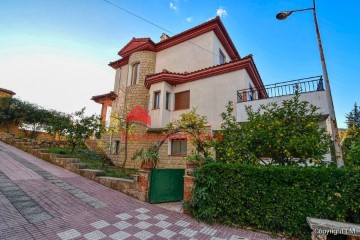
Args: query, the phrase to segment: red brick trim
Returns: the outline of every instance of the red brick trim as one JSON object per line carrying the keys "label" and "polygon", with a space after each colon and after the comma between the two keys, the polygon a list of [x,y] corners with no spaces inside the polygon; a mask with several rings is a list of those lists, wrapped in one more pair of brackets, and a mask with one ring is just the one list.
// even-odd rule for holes
{"label": "red brick trim", "polygon": [[105,102],[111,102],[117,98],[117,94],[114,92],[112,91],[106,94],[98,95],[92,97],[91,100],[95,101],[97,103],[103,104]]}
{"label": "red brick trim", "polygon": [[154,43],[150,38],[134,38],[121,49],[118,54],[123,57],[122,59],[112,62],[108,65],[115,69],[128,64],[128,56],[135,52],[147,50],[157,52],[168,48],[189,40],[196,37],[201,35],[207,32],[213,31],[216,35],[229,55],[231,60],[237,60],[241,58],[236,48],[223,24],[220,18],[217,17],[211,20],[171,37],[158,43]]}
{"label": "red brick trim", "polygon": [[130,57],[125,57],[127,58],[123,58],[113,62],[110,62],[108,65],[115,69],[116,69],[128,64],[129,58]]}
{"label": "red brick trim", "polygon": [[[148,76],[145,80],[145,86],[149,89],[152,84],[164,81],[172,85],[176,85],[198,80],[213,76],[215,76],[235,71],[245,69],[249,75],[257,89],[265,89],[260,76],[254,63],[251,55],[240,60],[227,63],[189,73],[182,73],[184,74],[164,72]],[[262,98],[266,96],[266,92],[262,90],[261,94]]]}

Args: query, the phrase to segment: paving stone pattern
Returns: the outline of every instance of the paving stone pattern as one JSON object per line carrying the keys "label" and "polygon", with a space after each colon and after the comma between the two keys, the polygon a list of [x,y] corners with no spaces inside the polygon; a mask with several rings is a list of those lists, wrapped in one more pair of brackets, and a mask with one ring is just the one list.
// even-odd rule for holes
{"label": "paving stone pattern", "polygon": [[106,207],[106,204],[91,196],[85,193],[81,190],[74,187],[57,177],[34,164],[25,160],[25,159],[10,151],[6,151],[6,149],[0,146],[0,151],[3,151],[13,159],[24,165],[26,167],[32,170],[41,176],[45,179],[59,187],[78,198],[95,208],[99,208]]}
{"label": "paving stone pattern", "polygon": [[0,170],[0,190],[2,193],[20,213],[31,223],[35,223],[47,220],[53,217],[47,212],[35,201],[21,189],[2,172]]}
{"label": "paving stone pattern", "polygon": [[[34,239],[53,240],[87,239],[91,240],[106,239],[160,239],[199,239],[221,240],[225,239],[238,240],[273,239],[269,236],[261,233],[242,230],[219,225],[208,225],[197,221],[187,215],[136,200],[120,192],[113,190],[23,152],[13,147],[0,142],[0,239],[13,240]],[[42,217],[30,217],[35,213]],[[88,203],[101,203],[101,207],[95,204]]]}

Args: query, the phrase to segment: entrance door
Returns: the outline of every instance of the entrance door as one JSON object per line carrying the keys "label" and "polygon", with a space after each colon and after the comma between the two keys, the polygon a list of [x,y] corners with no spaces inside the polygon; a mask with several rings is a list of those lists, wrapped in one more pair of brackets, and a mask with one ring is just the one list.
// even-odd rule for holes
{"label": "entrance door", "polygon": [[184,192],[184,177],[185,169],[153,169],[151,172],[150,180],[149,203],[172,202],[179,201],[183,200]]}

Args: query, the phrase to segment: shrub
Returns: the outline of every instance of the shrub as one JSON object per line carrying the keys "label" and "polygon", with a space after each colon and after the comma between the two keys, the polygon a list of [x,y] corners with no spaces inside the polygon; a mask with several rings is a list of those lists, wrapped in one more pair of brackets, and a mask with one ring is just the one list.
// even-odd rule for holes
{"label": "shrub", "polygon": [[360,223],[360,171],[356,169],[341,169],[321,167],[303,167],[259,166],[236,164],[225,164],[215,163],[200,167],[194,171],[195,185],[193,192],[193,197],[189,203],[190,211],[196,218],[210,222],[218,222],[231,225],[244,226],[275,232],[281,232],[287,235],[300,237],[309,239],[310,231],[306,221],[306,217],[311,217]]}

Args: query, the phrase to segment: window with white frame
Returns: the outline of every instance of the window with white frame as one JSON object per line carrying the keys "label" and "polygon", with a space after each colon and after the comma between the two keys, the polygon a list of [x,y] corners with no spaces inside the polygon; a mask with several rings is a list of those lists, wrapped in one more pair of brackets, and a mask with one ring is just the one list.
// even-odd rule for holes
{"label": "window with white frame", "polygon": [[154,100],[153,109],[159,109],[160,107],[160,93],[162,92],[158,91],[156,92],[154,92]]}
{"label": "window with white frame", "polygon": [[168,111],[172,110],[170,108],[170,101],[171,93],[170,92],[166,92],[166,105],[165,103],[166,107],[165,105],[166,110],[170,110]]}
{"label": "window with white frame", "polygon": [[226,57],[224,53],[223,53],[221,49],[219,49],[219,64],[222,64],[226,62]]}
{"label": "window with white frame", "polygon": [[187,153],[187,140],[185,139],[171,139],[171,155],[186,155]]}

